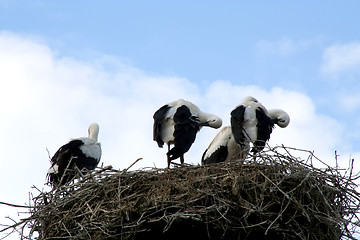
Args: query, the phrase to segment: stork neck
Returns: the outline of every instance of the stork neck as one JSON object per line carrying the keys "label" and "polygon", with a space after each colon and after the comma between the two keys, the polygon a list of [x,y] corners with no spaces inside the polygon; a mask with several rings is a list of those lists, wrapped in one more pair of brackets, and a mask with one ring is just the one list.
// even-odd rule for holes
{"label": "stork neck", "polygon": [[91,124],[88,130],[89,136],[89,138],[97,142],[98,140],[99,128],[98,124],[94,123],[95,124]]}

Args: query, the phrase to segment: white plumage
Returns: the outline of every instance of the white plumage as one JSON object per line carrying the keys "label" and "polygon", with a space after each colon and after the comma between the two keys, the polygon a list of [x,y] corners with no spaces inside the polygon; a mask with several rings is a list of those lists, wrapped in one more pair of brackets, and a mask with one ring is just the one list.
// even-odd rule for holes
{"label": "white plumage", "polygon": [[[165,143],[168,145],[167,160],[169,167],[172,160],[179,158],[181,163],[184,163],[184,155],[190,148],[196,137],[197,132],[204,126],[208,126],[214,128],[219,128],[222,124],[222,120],[217,115],[202,112],[196,105],[188,101],[181,99],[170,103],[163,106],[154,113],[153,140],[157,142],[158,146],[162,148]],[[175,145],[171,150],[170,145]]]}
{"label": "white plumage", "polygon": [[226,126],[218,133],[205,151],[202,157],[202,164],[205,165],[221,162],[240,159],[243,150],[240,145],[236,143],[233,135],[230,126]]}
{"label": "white plumage", "polygon": [[94,123],[89,126],[88,131],[89,137],[84,137],[70,140],[68,143],[59,148],[59,149],[54,155],[51,160],[52,165],[48,171],[49,182],[54,186],[62,185],[74,179],[78,170],[76,168],[80,170],[86,169],[91,170],[95,169],[100,160],[101,156],[101,146],[98,141],[99,127],[98,123]]}

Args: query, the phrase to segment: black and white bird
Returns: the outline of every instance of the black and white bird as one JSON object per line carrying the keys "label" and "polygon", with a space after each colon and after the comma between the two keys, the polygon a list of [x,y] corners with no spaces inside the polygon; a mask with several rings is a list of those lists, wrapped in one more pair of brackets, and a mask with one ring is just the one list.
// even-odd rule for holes
{"label": "black and white bird", "polygon": [[48,171],[49,182],[54,186],[64,185],[64,184],[73,180],[78,172],[78,170],[85,170],[83,169],[91,170],[95,169],[100,160],[101,156],[101,146],[99,142],[98,143],[99,126],[97,123],[93,123],[88,127],[88,132],[89,136],[70,140],[69,142],[58,149],[58,150],[51,159],[52,165]]}
{"label": "black and white bird", "polygon": [[[204,126],[208,126],[214,128],[219,128],[222,124],[222,120],[217,115],[201,112],[200,110],[196,105],[188,101],[182,99],[166,104],[156,111],[153,116],[154,120],[153,131],[153,140],[157,142],[158,145],[161,149],[166,142],[168,146],[167,158],[168,168],[172,160],[179,158],[182,165],[184,162],[184,154],[188,151],[195,140],[197,132]],[[170,150],[170,145],[175,145],[171,148]]]}
{"label": "black and white bird", "polygon": [[283,128],[287,126],[290,122],[290,118],[288,114],[282,110],[278,109],[274,109],[269,113],[265,107],[254,98],[249,96],[249,97],[244,98],[243,102],[238,106],[231,112],[231,124],[232,132],[234,136],[236,142],[245,150],[249,150],[250,146],[250,141],[253,145],[251,152],[257,153],[264,149],[266,142],[270,139],[270,135],[275,124]]}
{"label": "black and white bird", "polygon": [[241,159],[242,150],[239,144],[236,143],[234,137],[232,133],[231,126],[225,126],[215,137],[206,150],[202,156],[202,160],[201,161],[203,165],[205,165],[227,161]]}
{"label": "black and white bird", "polygon": [[[246,97],[242,104],[235,108],[231,115],[232,115],[232,123],[237,125],[235,127],[229,126],[224,127],[216,136],[204,153],[202,157],[202,164],[204,165],[232,160],[241,160],[245,159],[250,149],[250,143],[254,144],[252,151],[255,153],[261,151],[264,147],[267,140],[268,142],[274,123],[283,128],[287,127],[290,121],[289,115],[284,111],[280,109],[273,109],[268,111],[255,99],[251,97]],[[236,137],[242,141],[239,143],[237,142]],[[267,116],[262,114],[267,112]],[[232,129],[235,129],[235,135]]]}

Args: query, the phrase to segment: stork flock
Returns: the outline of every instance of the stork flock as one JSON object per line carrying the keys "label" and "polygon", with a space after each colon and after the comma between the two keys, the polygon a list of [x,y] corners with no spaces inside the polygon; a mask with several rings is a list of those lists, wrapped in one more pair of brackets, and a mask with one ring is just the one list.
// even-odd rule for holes
{"label": "stork flock", "polygon": [[[290,117],[285,111],[278,109],[267,110],[264,106],[253,97],[249,96],[243,99],[242,103],[234,108],[230,115],[231,125],[223,127],[213,140],[205,151],[200,162],[204,165],[234,160],[244,160],[248,155],[250,151],[255,155],[264,149],[266,143],[269,139],[275,124],[282,128],[287,127],[290,121]],[[197,134],[202,127],[209,127],[217,129],[222,126],[222,119],[214,114],[202,112],[199,107],[192,103],[183,99],[179,99],[163,106],[156,111],[153,116],[154,121],[153,128],[153,139],[161,149],[167,143],[167,165],[169,169],[173,160],[180,158],[180,163],[184,164],[184,155],[190,148],[194,142]],[[51,166],[47,174],[50,183],[53,187],[57,187],[73,180],[78,172],[84,174],[88,171],[94,170],[101,158],[101,146],[98,141],[99,125],[94,123],[89,126],[88,132],[89,136],[70,140],[68,143],[59,148],[51,159]]]}

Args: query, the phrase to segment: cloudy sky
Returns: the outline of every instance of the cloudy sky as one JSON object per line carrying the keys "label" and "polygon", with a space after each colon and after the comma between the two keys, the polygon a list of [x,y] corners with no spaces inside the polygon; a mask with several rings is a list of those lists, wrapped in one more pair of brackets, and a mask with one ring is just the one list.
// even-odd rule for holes
{"label": "cloudy sky", "polygon": [[[102,164],[124,169],[138,158],[144,158],[134,168],[166,166],[165,149],[160,149],[152,139],[152,114],[165,103],[181,98],[192,101],[204,111],[214,113],[223,118],[224,125],[229,124],[229,113],[245,96],[253,95],[268,108],[281,108],[288,112],[292,120],[287,129],[276,128],[269,142],[270,146],[283,145],[314,151],[316,155],[329,164],[334,165],[334,150],[338,152],[341,165],[346,166],[350,158],[354,158],[357,165],[360,160],[360,33],[358,25],[360,18],[358,1],[275,1],[269,2],[219,1],[90,1],[0,0],[0,164],[0,201],[27,205],[30,192],[37,194],[31,187],[47,190],[45,185],[46,172],[50,165],[47,149],[52,156],[57,149],[71,138],[86,136],[88,125],[94,121],[100,124],[99,140],[103,146]],[[219,130],[203,128],[185,158],[188,163],[199,164],[202,153]],[[9,223],[5,216],[16,218],[17,211],[0,205],[0,223]]]}

